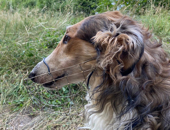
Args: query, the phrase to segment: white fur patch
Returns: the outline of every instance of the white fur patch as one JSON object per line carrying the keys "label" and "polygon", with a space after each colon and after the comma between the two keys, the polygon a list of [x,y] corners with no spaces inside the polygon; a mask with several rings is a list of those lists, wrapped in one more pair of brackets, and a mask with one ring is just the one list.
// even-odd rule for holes
{"label": "white fur patch", "polygon": [[117,116],[115,112],[114,112],[112,107],[110,103],[107,103],[104,108],[104,110],[100,113],[94,113],[91,115],[89,115],[90,112],[95,111],[96,111],[96,109],[95,107],[91,108],[89,107],[93,105],[93,104],[89,97],[89,94],[87,94],[86,99],[88,102],[87,106],[86,104],[85,107],[85,117],[88,118],[88,122],[84,125],[86,126],[81,128],[83,129],[100,130],[118,130],[116,129],[122,130],[126,129],[126,124],[130,122],[129,120],[133,118],[137,115],[135,110],[129,112],[123,116],[122,115],[121,119],[117,119]]}

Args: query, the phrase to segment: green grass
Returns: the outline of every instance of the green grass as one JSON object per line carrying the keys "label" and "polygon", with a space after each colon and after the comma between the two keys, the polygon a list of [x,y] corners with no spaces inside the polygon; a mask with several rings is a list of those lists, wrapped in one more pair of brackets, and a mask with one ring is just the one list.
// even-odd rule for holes
{"label": "green grass", "polygon": [[170,11],[168,11],[162,8],[158,7],[156,8],[152,8],[154,9],[147,10],[145,14],[140,16],[141,17],[139,17],[142,23],[145,23],[145,27],[146,26],[150,28],[150,30],[152,30],[155,35],[161,37],[165,39],[163,40],[169,43],[170,43],[170,36],[169,38],[170,34]]}
{"label": "green grass", "polygon": [[170,54],[170,9],[169,11],[163,8],[159,7],[153,7],[150,9],[146,10],[145,14],[140,16],[137,16],[137,20],[138,18],[143,24],[144,22],[144,25],[150,29],[153,34],[153,37],[157,39],[157,40],[161,40],[163,44],[164,49]]}
{"label": "green grass", "polygon": [[[86,103],[84,99],[86,90],[84,85],[76,85],[74,84],[69,87],[67,85],[58,91],[48,91],[40,86],[29,81],[24,81],[28,74],[35,65],[37,63],[49,54],[57,45],[59,41],[65,33],[66,26],[76,23],[85,17],[79,15],[75,16],[70,13],[66,14],[62,14],[61,12],[48,12],[44,13],[38,10],[34,9],[31,10],[27,9],[20,9],[20,11],[13,12],[0,10],[0,81],[0,128],[6,129],[10,127],[9,120],[15,119],[13,117],[13,115],[21,114],[20,115],[26,114],[31,116],[34,122],[34,128],[37,129],[52,129],[53,127],[58,128],[62,127],[66,129],[70,126],[74,127],[74,125],[79,126],[82,122],[82,118],[78,116],[83,109],[83,105]],[[169,44],[170,42],[170,11],[162,8],[156,8],[154,9],[148,9],[144,14],[140,16],[132,15],[135,19],[142,22],[146,26],[150,28],[156,36],[160,36],[162,38],[166,51],[169,52],[170,48]],[[31,125],[27,128],[33,128]],[[36,117],[42,117],[40,118],[34,118]]]}
{"label": "green grass", "polygon": [[[42,13],[37,10],[22,9],[22,10],[14,12],[7,11],[0,11],[0,29],[1,27],[0,36],[0,74],[0,110],[3,110],[6,106],[13,113],[18,112],[31,107],[32,114],[40,114],[40,109],[42,113],[44,110],[58,111],[62,111],[70,109],[74,104],[85,103],[84,99],[85,93],[84,87],[77,87],[79,86],[74,84],[69,87],[65,87],[58,91],[48,91],[40,86],[29,81],[28,82],[24,80],[28,75],[32,68],[44,57],[48,56],[57,45],[60,40],[64,34],[67,26],[75,23],[81,20],[84,16],[74,16],[68,13],[64,15],[60,13],[56,12],[50,12]],[[10,115],[6,115],[2,119],[10,117]],[[10,126],[0,126],[4,128]]]}

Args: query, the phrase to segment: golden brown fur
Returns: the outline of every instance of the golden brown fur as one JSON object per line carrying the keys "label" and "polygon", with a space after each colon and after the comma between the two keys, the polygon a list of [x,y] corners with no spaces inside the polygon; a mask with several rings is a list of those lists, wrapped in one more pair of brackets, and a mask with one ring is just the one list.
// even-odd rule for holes
{"label": "golden brown fur", "polygon": [[[85,107],[85,118],[87,122],[84,128],[88,128],[96,130],[124,129],[131,130],[129,129],[166,130],[170,130],[170,63],[167,55],[161,46],[161,44],[153,40],[150,32],[139,23],[127,16],[122,15],[119,11],[108,12],[88,17],[80,22],[68,28],[65,35],[57,47],[47,59],[47,62],[52,71],[53,78],[63,75],[61,74],[67,75],[67,81],[64,77],[56,80],[46,87],[55,88],[56,86],[60,88],[68,82],[71,83],[84,81],[84,75],[90,87],[87,96],[88,103]],[[36,75],[38,77],[34,77],[34,82],[44,84],[53,80],[48,74],[42,74],[48,72],[46,67],[41,61],[32,71],[29,77],[31,78]],[[79,73],[82,71],[77,64],[88,60],[88,62],[81,65],[83,70],[89,70],[83,73]],[[73,65],[77,65],[69,69],[68,67]],[[89,60],[94,58],[96,60]]]}

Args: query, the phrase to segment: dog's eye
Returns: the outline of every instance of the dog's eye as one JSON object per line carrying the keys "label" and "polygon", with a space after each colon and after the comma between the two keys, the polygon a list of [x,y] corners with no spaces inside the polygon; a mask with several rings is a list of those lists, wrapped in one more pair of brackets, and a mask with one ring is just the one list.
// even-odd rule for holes
{"label": "dog's eye", "polygon": [[67,44],[67,43],[71,38],[67,35],[66,34],[63,40],[63,43],[66,44]]}

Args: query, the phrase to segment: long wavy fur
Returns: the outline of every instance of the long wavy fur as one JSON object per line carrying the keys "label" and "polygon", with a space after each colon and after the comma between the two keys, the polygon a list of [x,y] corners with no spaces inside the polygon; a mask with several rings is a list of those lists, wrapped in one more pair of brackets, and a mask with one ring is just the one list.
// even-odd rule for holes
{"label": "long wavy fur", "polygon": [[[87,105],[86,108],[88,112],[86,115],[89,120],[93,117],[93,114],[98,113],[100,114],[105,112],[106,119],[111,119],[109,113],[115,113],[116,121],[110,121],[110,123],[116,123],[119,119],[120,123],[116,126],[117,129],[150,129],[154,130],[158,129],[163,130],[170,130],[170,64],[169,59],[167,55],[162,48],[161,43],[152,40],[152,37],[148,29],[144,28],[143,25],[135,21],[129,17],[125,16],[118,12],[107,12],[102,14],[97,15],[87,18],[81,26],[77,34],[78,37],[84,40],[91,42],[94,46],[98,52],[97,63],[97,67],[103,70],[103,80],[100,85],[96,86],[93,90],[93,92],[90,96],[92,99],[95,94],[99,95],[95,97],[96,103],[94,104]],[[123,119],[128,114],[128,118],[123,123]],[[134,113],[131,116],[130,113]]]}

